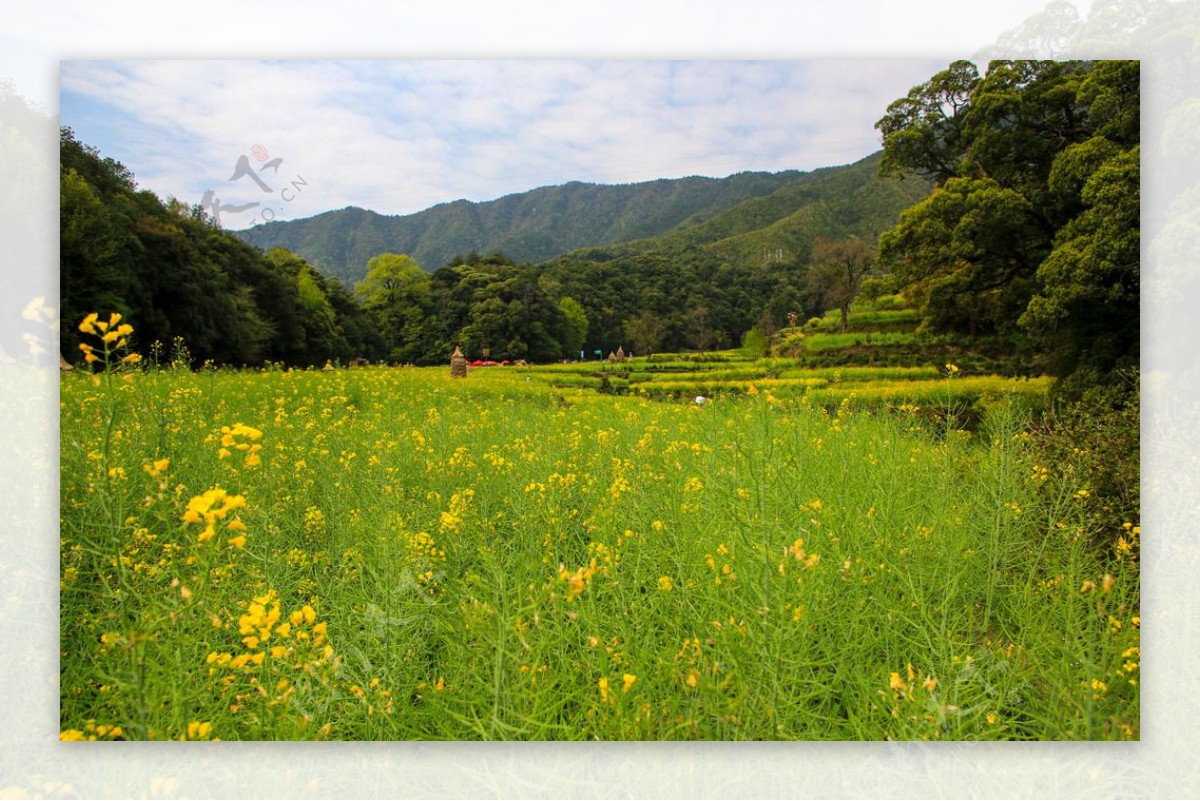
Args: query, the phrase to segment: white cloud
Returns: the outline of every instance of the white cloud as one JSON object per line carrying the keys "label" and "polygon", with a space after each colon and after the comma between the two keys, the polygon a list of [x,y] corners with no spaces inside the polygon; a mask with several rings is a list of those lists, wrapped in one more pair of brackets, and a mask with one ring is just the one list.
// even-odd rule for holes
{"label": "white cloud", "polygon": [[852,161],[879,147],[873,124],[890,102],[942,66],[936,61],[689,61],[272,61],[173,61],[65,62],[62,69],[62,122],[71,126],[85,99],[114,111],[107,123],[81,118],[76,134],[127,165],[145,187],[195,203],[210,188],[228,204],[260,199],[250,179],[227,183],[238,157],[258,143],[283,160],[278,177],[302,175],[309,187],[287,205],[276,202],[278,218],[293,218],[353,204],[386,213],[408,213],[458,198],[481,200],[570,180],[617,183],[694,174],[720,176],[744,170],[809,169]]}

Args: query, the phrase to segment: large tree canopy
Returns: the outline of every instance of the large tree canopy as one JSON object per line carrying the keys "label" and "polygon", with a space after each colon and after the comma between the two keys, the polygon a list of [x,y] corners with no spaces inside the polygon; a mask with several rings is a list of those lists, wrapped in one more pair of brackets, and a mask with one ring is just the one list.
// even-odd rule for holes
{"label": "large tree canopy", "polygon": [[1003,334],[1023,346],[1031,368],[1049,369],[1062,377],[1085,368],[1094,382],[1138,360],[1139,227],[1139,64],[1127,61],[993,61],[983,77],[971,63],[959,61],[892,104],[877,125],[884,142],[883,171],[911,170],[935,179],[934,193],[902,214],[897,225],[880,237],[880,255],[921,313],[926,330]]}

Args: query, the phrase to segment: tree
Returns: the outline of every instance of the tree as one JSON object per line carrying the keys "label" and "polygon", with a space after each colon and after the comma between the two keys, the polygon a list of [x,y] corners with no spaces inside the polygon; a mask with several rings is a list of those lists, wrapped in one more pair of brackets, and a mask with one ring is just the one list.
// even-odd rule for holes
{"label": "tree", "polygon": [[644,310],[626,322],[624,332],[631,346],[633,352],[648,355],[658,350],[662,342],[665,329],[663,319],[657,314],[649,310]]}
{"label": "tree", "polygon": [[711,315],[707,306],[698,303],[694,305],[690,304],[685,317],[686,332],[689,343],[696,349],[702,351],[709,350],[714,344],[714,333],[711,320]]}
{"label": "tree", "polygon": [[374,314],[382,329],[389,358],[401,362],[419,361],[423,326],[431,295],[431,279],[409,255],[384,253],[371,258],[367,264],[367,274],[356,286],[355,291],[365,309]]}
{"label": "tree", "polygon": [[1069,50],[1072,42],[1082,28],[1082,22],[1075,7],[1067,0],[1050,0],[1042,11],[1029,17],[1018,27],[1002,34],[994,47],[985,48],[985,52],[993,51],[1011,56],[1023,57],[1035,54],[1047,54],[1054,58]]}
{"label": "tree", "polygon": [[879,238],[879,256],[899,278],[906,298],[918,308],[925,330],[965,333],[972,336],[1010,330],[1032,293],[1031,281],[1037,265],[1049,250],[1050,242],[1029,202],[1019,193],[988,179],[955,178],[900,216],[899,224]]}
{"label": "tree", "polygon": [[111,219],[107,209],[87,181],[72,168],[65,168],[60,177],[60,279],[61,341],[65,344],[73,341],[71,331],[85,315],[97,309],[117,311],[127,315],[131,312],[126,299],[131,275],[118,259],[123,246],[121,233]]}
{"label": "tree", "polygon": [[884,151],[879,172],[884,175],[898,175],[910,170],[934,179],[940,183],[959,173],[964,153],[964,119],[969,108],[971,95],[979,80],[978,70],[971,61],[959,60],[935,75],[924,84],[911,89],[907,96],[890,103],[885,116],[876,125],[883,137]]}
{"label": "tree", "polygon": [[367,274],[356,286],[356,293],[367,307],[393,306],[410,299],[424,299],[428,294],[429,277],[412,257],[402,254],[384,253],[371,258],[367,264]]}
{"label": "tree", "polygon": [[[196,208],[171,198],[164,202],[149,190],[138,190],[132,175],[125,167],[76,140],[69,128],[60,128],[60,237],[62,301],[62,339],[69,356],[78,321],[85,313],[119,311],[133,321],[138,331],[133,346],[143,348],[182,337],[196,360],[228,364],[257,364],[267,358],[293,364],[310,364],[361,354],[380,355],[384,348],[366,321],[364,311],[344,288],[329,281],[300,257],[279,247],[266,254],[237,236],[212,225]],[[421,300],[419,274],[414,283],[391,285],[381,280],[381,292]]]}
{"label": "tree", "polygon": [[1019,320],[1056,359],[1052,367],[1058,375],[1068,375],[1082,368],[1094,377],[1137,365],[1139,352],[1140,247],[1139,148],[1135,147],[1110,157],[1090,175],[1080,194],[1086,209],[1059,232],[1054,249],[1038,268],[1039,289]]}
{"label": "tree", "polygon": [[750,356],[754,358],[761,358],[766,354],[769,346],[769,341],[766,335],[756,326],[751,328],[743,335],[742,342],[742,349]]}
{"label": "tree", "polygon": [[585,309],[574,298],[566,296],[559,301],[558,307],[565,320],[562,342],[563,350],[566,356],[573,357],[577,355],[586,341],[588,330],[588,320]]}
{"label": "tree", "polygon": [[1031,367],[1047,366],[1060,377],[1087,368],[1092,381],[1106,381],[1120,365],[1136,361],[1139,271],[1138,174],[1139,65],[1135,62],[993,61],[980,79],[961,61],[894,103],[877,125],[884,136],[883,170],[911,170],[935,178],[935,192],[901,214],[898,224],[879,238],[879,253],[908,299],[917,305],[925,330],[1002,334],[1019,347],[1039,346],[1041,354],[1024,353]]}
{"label": "tree", "polygon": [[809,280],[819,288],[826,302],[840,310],[842,333],[849,330],[849,309],[864,279],[875,265],[875,255],[873,250],[860,236],[834,241],[819,235],[813,245]]}

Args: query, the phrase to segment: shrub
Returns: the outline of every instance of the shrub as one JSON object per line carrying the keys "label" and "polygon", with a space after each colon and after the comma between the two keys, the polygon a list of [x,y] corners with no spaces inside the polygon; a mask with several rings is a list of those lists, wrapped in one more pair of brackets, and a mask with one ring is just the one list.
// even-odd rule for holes
{"label": "shrub", "polygon": [[1133,374],[1125,387],[1095,388],[1076,401],[1060,401],[1042,419],[1041,424],[1035,427],[1034,440],[1041,453],[1042,464],[1073,481],[1081,492],[1089,523],[1105,546],[1115,546],[1132,527],[1140,525],[1140,391],[1137,374]]}

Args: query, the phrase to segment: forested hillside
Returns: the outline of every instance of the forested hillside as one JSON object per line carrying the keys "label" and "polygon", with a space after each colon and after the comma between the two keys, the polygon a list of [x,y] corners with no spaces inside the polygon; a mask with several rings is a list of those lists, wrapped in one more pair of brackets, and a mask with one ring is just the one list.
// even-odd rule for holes
{"label": "forested hillside", "polygon": [[805,175],[791,171],[778,173],[745,172],[722,179],[695,177],[620,185],[600,185],[575,182],[540,188],[482,203],[463,200],[442,204],[408,216],[383,215],[354,206],[301,220],[271,222],[239,233],[246,241],[264,248],[284,247],[300,255],[327,274],[337,276],[352,285],[364,277],[368,259],[382,252],[405,253],[430,272],[469,252],[486,253],[501,252],[519,262],[539,262],[580,247],[610,244],[659,235],[685,222],[709,216],[751,198],[765,196]]}
{"label": "forested hillside", "polygon": [[692,220],[662,235],[603,248],[591,248],[585,255],[603,258],[641,253],[681,253],[701,249],[730,262],[785,263],[806,263],[810,256],[814,239],[819,236],[835,240],[855,236],[873,240],[878,233],[893,224],[899,213],[927,195],[933,184],[928,180],[911,174],[905,179],[889,179],[879,176],[881,152],[850,165],[827,168],[800,175],[771,194],[751,199],[701,220]]}
{"label": "forested hillside", "polygon": [[188,207],[176,201],[163,202],[150,190],[139,190],[129,169],[77,140],[69,128],[60,129],[60,252],[61,336],[68,359],[79,360],[80,354],[70,348],[79,339],[73,327],[91,311],[118,312],[137,323],[137,349],[152,359],[158,355],[151,349],[157,341],[164,359],[182,342],[193,360],[231,364],[258,364],[266,360],[303,364],[321,363],[330,358],[346,359],[373,348],[379,337],[350,292],[289,252],[276,248],[267,253],[212,225],[198,207]]}

